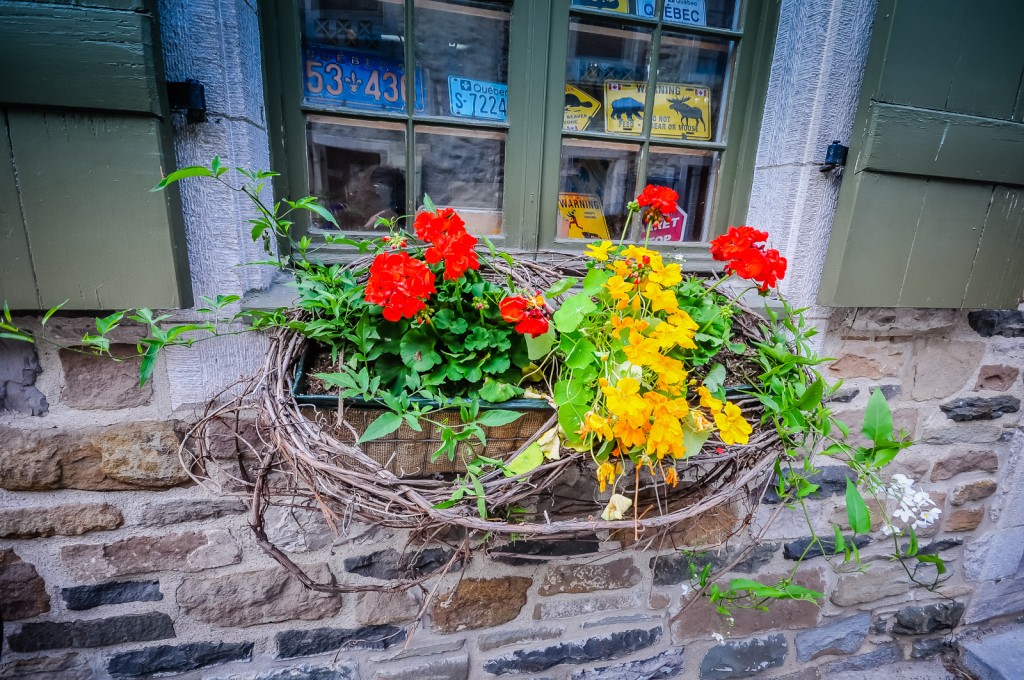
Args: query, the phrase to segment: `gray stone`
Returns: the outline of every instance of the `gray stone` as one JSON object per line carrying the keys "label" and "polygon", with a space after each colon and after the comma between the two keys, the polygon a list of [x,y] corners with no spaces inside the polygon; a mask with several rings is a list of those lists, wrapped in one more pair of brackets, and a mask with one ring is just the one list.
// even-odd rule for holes
{"label": "gray stone", "polygon": [[621,631],[598,637],[575,641],[559,643],[551,646],[528,650],[517,650],[509,654],[486,660],[483,664],[483,670],[492,675],[500,675],[514,673],[535,674],[563,664],[574,664],[581,665],[597,661],[618,659],[656,644],[662,635],[662,627],[647,629],[638,629]]}
{"label": "gray stone", "polygon": [[74,408],[85,410],[107,410],[140,407],[149,403],[153,393],[152,380],[140,388],[138,362],[130,359],[139,355],[135,345],[112,343],[110,347],[110,356],[99,356],[87,351],[77,351],[71,348],[59,350],[59,357],[63,368],[64,382],[61,394],[62,401]]}
{"label": "gray stone", "polygon": [[945,480],[966,472],[977,471],[996,472],[998,468],[998,456],[994,451],[969,451],[950,454],[935,462],[931,476],[932,481],[938,481]]}
{"label": "gray stone", "polygon": [[[732,562],[739,551],[748,548],[731,548],[717,553],[713,552],[694,553],[684,552],[653,556],[650,560],[650,566],[653,572],[654,585],[673,585],[690,581],[694,574],[699,574],[704,567],[710,564],[713,572]],[[780,547],[780,543],[764,542],[753,546],[746,557],[736,564],[732,570],[741,573],[754,573],[770,562]]]}
{"label": "gray stone", "polygon": [[560,637],[564,632],[564,628],[558,627],[545,627],[539,626],[533,628],[486,633],[480,636],[477,641],[478,648],[482,651],[486,651],[510,645],[541,641]]}
{"label": "gray stone", "polygon": [[[880,670],[887,680],[963,680],[964,676],[951,674],[944,666],[940,660],[912,660],[888,665]],[[835,673],[827,676],[823,676],[823,680],[864,680],[868,678],[874,679],[875,673],[868,675],[861,671]]]}
{"label": "gray stone", "polygon": [[562,593],[586,593],[595,591],[628,588],[637,584],[640,580],[640,572],[629,557],[602,564],[574,564],[549,566],[538,592],[542,597]]}
{"label": "gray stone", "polygon": [[759,638],[755,638],[745,641],[732,641],[717,645],[709,649],[702,660],[700,668],[700,677],[704,680],[722,680],[747,677],[759,674],[765,670],[783,665],[788,649],[786,638],[780,634]]}
{"label": "gray stone", "polygon": [[1016,575],[1024,558],[1024,525],[1010,528],[988,531],[967,543],[964,550],[964,569],[967,579],[974,581],[998,579]]}
{"label": "gray stone", "polygon": [[176,646],[165,645],[145,648],[117,654],[110,659],[107,668],[109,674],[115,678],[125,678],[148,677],[162,673],[180,673],[234,661],[250,660],[254,643],[221,643],[199,642]]}
{"label": "gray stone", "polygon": [[930,333],[952,328],[957,319],[958,310],[950,309],[879,308],[858,308],[849,323],[849,330],[872,335],[900,336],[921,333]]}
{"label": "gray stone", "polygon": [[[821,467],[813,474],[806,477],[809,482],[819,487],[814,493],[809,495],[808,499],[818,499],[846,494],[847,479],[852,479],[855,483],[858,478],[856,472],[844,465]],[[762,501],[767,504],[777,504],[782,502],[777,489],[779,479],[774,477]],[[787,489],[787,498],[791,490]]]}
{"label": "gray stone", "polygon": [[875,388],[881,391],[887,400],[891,400],[895,397],[900,394],[902,390],[902,386],[898,384],[883,384],[885,385],[880,385]]}
{"label": "gray stone", "polygon": [[826,400],[826,403],[850,403],[860,392],[858,388],[844,387],[838,390],[830,397]]}
{"label": "gray stone", "polygon": [[442,570],[452,557],[452,551],[441,548],[427,548],[425,549],[401,553],[393,549],[388,549],[361,556],[346,558],[343,563],[345,571],[369,578],[384,580],[393,580],[416,577]]}
{"label": "gray stone", "polygon": [[524,540],[517,541],[496,547],[489,552],[491,559],[514,566],[532,566],[555,557],[560,557],[595,553],[600,550],[600,543],[595,535],[590,535],[571,540],[546,541]]}
{"label": "gray stone", "polygon": [[104,531],[116,529],[122,525],[124,520],[120,511],[114,506],[104,503],[83,504],[22,508],[0,511],[0,538],[13,539],[44,538],[57,535],[70,536],[80,535],[92,531]]}
{"label": "gray stone", "polygon": [[158,581],[132,582],[112,582],[96,585],[63,588],[61,592],[67,608],[72,611],[81,611],[104,605],[143,601],[159,601],[163,598]]}
{"label": "gray stone", "polygon": [[912,645],[911,650],[910,657],[915,660],[931,658],[944,652],[953,651],[956,649],[956,645],[946,638],[938,637],[915,640]]}
{"label": "gray stone", "polygon": [[34,416],[41,416],[47,414],[48,406],[45,396],[34,386],[37,378],[42,372],[34,344],[18,340],[0,339],[0,411],[7,410],[23,413]]}
{"label": "gray stone", "polygon": [[319,510],[278,506],[272,506],[265,514],[266,530],[269,540],[276,546],[286,552],[297,553],[318,550],[331,545],[336,537]]}
{"label": "gray stone", "polygon": [[7,622],[34,617],[50,610],[50,599],[43,579],[32,564],[25,562],[11,549],[0,549],[0,591],[3,595],[0,599],[0,620]]}
{"label": "gray stone", "polygon": [[904,569],[897,565],[889,565],[872,562],[866,572],[855,572],[840,574],[836,587],[829,599],[835,604],[844,607],[871,602],[891,596],[902,595],[910,589],[911,583]]}
{"label": "gray stone", "polygon": [[304,630],[294,630],[277,633],[275,637],[278,658],[292,658],[302,656],[312,656],[341,649],[348,650],[383,650],[405,641],[406,631],[394,626],[368,626],[356,629],[323,628]]}
{"label": "gray stone", "polygon": [[853,654],[861,647],[867,635],[871,620],[871,614],[863,613],[838,621],[821,625],[815,629],[797,634],[795,641],[798,662],[806,662],[824,655],[839,654]]}
{"label": "gray stone", "polygon": [[903,653],[897,645],[888,645],[870,652],[836,661],[825,666],[826,677],[830,677],[833,673],[859,671],[872,671],[903,660]]}
{"label": "gray stone", "polygon": [[962,602],[954,601],[924,605],[914,605],[902,608],[896,612],[894,625],[891,631],[895,634],[919,635],[937,632],[943,630],[951,630],[958,625],[966,607]]}
{"label": "gray stone", "polygon": [[603,611],[629,609],[639,605],[639,598],[634,592],[625,594],[605,595],[598,595],[561,601],[536,603],[534,610],[533,617],[537,620],[560,619],[592,614]]}
{"label": "gray stone", "polygon": [[1017,413],[1020,409],[1020,399],[1009,395],[1002,395],[994,397],[977,397],[959,398],[940,405],[940,408],[950,420],[958,422],[977,420],[993,420],[1010,413]]}
{"label": "gray stone", "polygon": [[409,648],[403,647],[394,652],[386,649],[384,654],[375,655],[372,660],[376,662],[395,661],[406,659],[414,659],[421,660],[427,657],[450,654],[463,651],[466,645],[466,639],[462,638],[435,644]]}
{"label": "gray stone", "polygon": [[985,352],[986,343],[949,340],[944,338],[928,338],[923,348],[918,351],[913,364],[911,396],[914,400],[921,401],[946,398],[964,389],[969,378],[973,375]]}
{"label": "gray stone", "polygon": [[984,479],[958,484],[953,490],[951,497],[951,504],[955,506],[960,506],[967,502],[980,500],[991,496],[997,490],[997,483],[995,479]]}
{"label": "gray stone", "polygon": [[469,657],[465,654],[455,656],[441,657],[434,659],[424,660],[418,663],[413,659],[407,659],[400,668],[392,669],[379,669],[374,676],[374,680],[467,680],[469,676]]}
{"label": "gray stone", "polygon": [[86,648],[107,646],[131,642],[151,641],[175,637],[174,625],[166,613],[149,613],[144,614],[118,616],[104,619],[64,622],[40,622],[23,624],[20,630],[7,638],[8,645],[13,652],[26,653],[66,648]]}
{"label": "gray stone", "polygon": [[989,634],[982,638],[962,642],[963,660],[967,668],[978,675],[980,680],[1018,680],[1024,665],[1024,629],[1018,628],[995,634]]}
{"label": "gray stone", "polygon": [[604,666],[591,669],[582,669],[574,671],[570,680],[658,680],[681,677],[684,670],[684,648],[675,648],[660,653],[650,658],[636,660],[610,666]]}
{"label": "gray stone", "polygon": [[1000,365],[984,365],[979,370],[978,380],[975,386],[975,391],[1004,391],[1009,389],[1017,379],[1020,373],[1019,368],[1014,366]]}
{"label": "gray stone", "polygon": [[633,614],[631,615],[626,615],[606,617],[601,619],[584,621],[581,626],[585,629],[613,625],[627,625],[640,624],[661,621],[663,616],[655,614]]}
{"label": "gray stone", "polygon": [[998,617],[1020,613],[1024,612],[1024,578],[1008,578],[998,582],[980,583],[971,601],[970,607],[965,617],[965,623],[975,623]]}
{"label": "gray stone", "polygon": [[62,546],[60,553],[61,561],[72,577],[80,581],[92,581],[120,576],[166,570],[174,571],[193,572],[241,562],[240,548],[227,530],[211,530],[203,532],[188,532],[151,536],[137,536],[106,544],[73,544]]}
{"label": "gray stone", "polygon": [[186,522],[217,519],[225,516],[244,513],[248,508],[238,499],[204,499],[188,498],[148,505],[143,511],[138,521],[139,525],[143,527],[159,527]]}
{"label": "gray stone", "polygon": [[981,311],[973,311],[968,314],[968,323],[980,336],[987,337],[1000,336],[1010,338],[1024,337],[1024,312],[1015,310],[983,310]]}
{"label": "gray stone", "polygon": [[[307,664],[301,666],[279,669],[256,675],[252,680],[359,680],[358,668],[356,663],[350,661],[334,662],[329,666],[314,666]],[[236,680],[234,676],[221,680]]]}
{"label": "gray stone", "polygon": [[[783,557],[790,560],[810,559],[827,554],[831,555],[839,554],[843,551],[837,551],[834,537],[820,537],[816,540],[809,536],[784,544]],[[844,536],[845,543],[856,545],[858,549],[862,549],[872,541],[871,537],[866,535]]]}
{"label": "gray stone", "polygon": [[[332,616],[342,608],[341,595],[322,593],[308,589],[282,566],[269,569],[234,573],[221,576],[186,579],[178,588],[176,598],[184,613],[197,620],[220,627],[243,627],[290,620],[317,620]],[[333,578],[325,565],[305,568],[309,576],[318,582],[329,582]]]}
{"label": "gray stone", "polygon": [[3,664],[0,668],[0,678],[16,678],[26,680],[92,680],[94,673],[79,653],[75,652],[55,657],[36,657],[19,659]]}
{"label": "gray stone", "polygon": [[357,596],[356,615],[359,625],[382,625],[407,622],[415,619],[420,607],[420,602],[412,592],[407,590],[395,592],[377,592],[373,591],[361,593]]}
{"label": "gray stone", "polygon": [[506,623],[517,617],[527,601],[527,592],[532,584],[532,579],[516,576],[510,576],[492,579],[461,579],[455,589],[434,599],[431,608],[431,618],[436,631],[445,634],[471,629],[492,627]]}
{"label": "gray stone", "polygon": [[929,419],[920,440],[926,444],[944,446],[954,444],[980,444],[984,445],[993,444],[1001,441],[1005,431],[999,424],[987,421],[976,421],[961,423],[951,423],[943,416],[935,415],[941,419],[941,423],[933,419]]}

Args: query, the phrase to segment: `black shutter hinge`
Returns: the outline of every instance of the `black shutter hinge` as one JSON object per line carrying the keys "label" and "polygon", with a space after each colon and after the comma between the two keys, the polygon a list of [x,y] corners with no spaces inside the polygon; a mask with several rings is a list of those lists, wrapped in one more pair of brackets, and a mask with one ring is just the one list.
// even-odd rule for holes
{"label": "black shutter hinge", "polygon": [[829,172],[845,165],[847,159],[848,147],[840,143],[839,140],[834,140],[827,148],[825,160],[819,169],[822,172]]}
{"label": "black shutter hinge", "polygon": [[172,111],[185,110],[188,122],[193,123],[203,122],[207,120],[206,110],[205,89],[201,82],[191,79],[180,82],[167,82],[169,104]]}

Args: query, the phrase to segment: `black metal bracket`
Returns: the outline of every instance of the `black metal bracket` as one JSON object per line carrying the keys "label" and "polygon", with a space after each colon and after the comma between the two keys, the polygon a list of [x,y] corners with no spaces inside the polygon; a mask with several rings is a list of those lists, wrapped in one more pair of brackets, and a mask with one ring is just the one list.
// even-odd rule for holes
{"label": "black metal bracket", "polygon": [[206,110],[205,89],[202,83],[191,78],[182,82],[167,82],[167,87],[169,103],[172,110],[185,110],[188,122],[192,123],[205,122],[207,118]]}
{"label": "black metal bracket", "polygon": [[839,140],[835,140],[828,146],[824,163],[819,168],[820,172],[829,172],[846,165],[848,147],[841,144]]}

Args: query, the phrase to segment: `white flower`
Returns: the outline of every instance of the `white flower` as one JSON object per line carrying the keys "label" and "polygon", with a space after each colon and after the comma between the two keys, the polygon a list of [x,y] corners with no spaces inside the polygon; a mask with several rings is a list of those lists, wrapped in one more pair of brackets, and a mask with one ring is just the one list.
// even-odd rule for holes
{"label": "white flower", "polygon": [[894,515],[899,519],[904,522],[909,522],[915,519],[915,514],[906,507],[901,507],[895,511]]}
{"label": "white flower", "polygon": [[690,591],[690,587],[689,585],[684,583],[685,584],[681,584],[680,588],[682,592],[682,596],[685,597],[689,595]]}
{"label": "white flower", "polygon": [[896,486],[905,488],[913,486],[914,482],[904,475],[900,473],[893,474],[892,481]]}
{"label": "white flower", "polygon": [[720,643],[724,643],[724,639],[723,635],[717,632],[712,632],[712,636],[716,641]]}

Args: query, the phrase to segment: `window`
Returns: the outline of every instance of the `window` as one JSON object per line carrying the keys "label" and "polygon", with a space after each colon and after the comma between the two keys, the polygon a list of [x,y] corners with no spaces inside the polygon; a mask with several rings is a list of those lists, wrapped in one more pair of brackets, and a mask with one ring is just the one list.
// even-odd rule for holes
{"label": "window", "polygon": [[767,75],[778,0],[552,0],[548,2],[505,0],[265,0],[272,10],[263,12],[269,86],[282,94],[269,105],[271,120],[279,119],[285,134],[276,142],[275,162],[286,157],[288,193],[309,192],[322,198],[345,231],[373,231],[378,218],[412,213],[427,194],[437,205],[457,208],[473,232],[490,236],[508,248],[577,250],[587,238],[614,238],[643,239],[636,225],[626,226],[627,203],[647,182],[669,185],[680,194],[680,212],[650,239],[685,252],[744,216]]}

